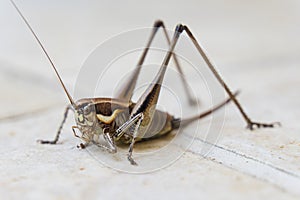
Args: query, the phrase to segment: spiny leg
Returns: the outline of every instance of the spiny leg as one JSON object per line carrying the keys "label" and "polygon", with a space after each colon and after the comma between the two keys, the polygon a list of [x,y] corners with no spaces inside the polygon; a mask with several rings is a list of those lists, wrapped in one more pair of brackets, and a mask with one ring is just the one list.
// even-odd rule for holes
{"label": "spiny leg", "polygon": [[113,135],[113,137],[117,140],[119,140],[130,128],[131,127],[141,118],[143,118],[143,113],[138,113],[138,114],[132,117],[118,128]]}
{"label": "spiny leg", "polygon": [[56,144],[58,142],[61,131],[66,120],[68,115],[69,110],[73,108],[72,107],[71,105],[68,105],[66,109],[65,108],[64,117],[62,121],[55,137],[54,140],[38,140],[36,141],[42,144]]}
{"label": "spiny leg", "polygon": [[138,114],[129,119],[129,120],[116,130],[113,136],[117,141],[119,139],[125,134],[131,137],[132,137],[131,143],[128,152],[128,159],[132,165],[137,165],[137,164],[132,157],[133,148],[135,141],[136,137],[137,137],[140,125],[143,119],[144,118],[143,113],[138,113]]}
{"label": "spiny leg", "polygon": [[261,127],[265,128],[269,127],[273,127],[276,125],[280,125],[280,123],[279,122],[271,123],[263,123],[253,122],[245,112],[244,110],[234,95],[231,91],[228,86],[224,81],[220,75],[217,71],[215,67],[212,63],[208,58],[206,54],[203,49],[197,41],[191,32],[188,27],[180,24],[179,26],[181,27],[182,31],[186,31],[187,34],[192,41],[198,51],[212,72],[219,82],[223,87],[229,96],[230,98],[235,104],[239,110],[245,120],[247,124],[247,128],[248,128],[253,131],[254,127],[261,128]]}
{"label": "spiny leg", "polygon": [[136,137],[137,137],[140,126],[141,123],[143,119],[143,115],[140,115],[142,116],[138,119],[136,123],[134,123],[134,126],[131,126],[130,131],[130,135],[132,135],[132,139],[129,147],[128,153],[128,157],[127,157],[129,161],[132,165],[137,165],[137,164],[132,157],[133,149],[133,145],[134,147]]}
{"label": "spiny leg", "polygon": [[[121,99],[125,101],[130,101],[132,97],[137,81],[139,75],[142,67],[152,42],[159,28],[162,28],[166,39],[169,46],[171,43],[171,41],[167,31],[164,24],[161,20],[157,20],[154,24],[150,37],[142,54],[134,71],[127,80],[127,81],[124,85],[117,93],[116,98]],[[180,74],[181,80],[184,87],[184,89],[188,98],[189,102],[191,105],[196,103],[196,101],[192,96],[186,80],[182,69],[180,65],[177,57],[175,53],[173,53],[173,58],[177,69]]]}

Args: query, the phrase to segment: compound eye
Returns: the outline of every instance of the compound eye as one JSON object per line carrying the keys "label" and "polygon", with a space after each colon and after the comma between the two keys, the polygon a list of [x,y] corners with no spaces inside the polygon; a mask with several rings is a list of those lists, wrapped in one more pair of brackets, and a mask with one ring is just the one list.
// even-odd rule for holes
{"label": "compound eye", "polygon": [[86,106],[85,108],[84,106],[84,114],[89,114],[91,111],[91,107],[90,106]]}

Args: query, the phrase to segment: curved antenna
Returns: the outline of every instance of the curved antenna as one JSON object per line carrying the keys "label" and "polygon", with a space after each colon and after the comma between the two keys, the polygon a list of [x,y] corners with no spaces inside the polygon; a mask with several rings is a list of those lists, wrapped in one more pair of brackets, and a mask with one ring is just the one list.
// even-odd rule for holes
{"label": "curved antenna", "polygon": [[13,5],[17,11],[18,13],[21,17],[31,32],[42,49],[50,63],[56,74],[67,96],[70,102],[74,107],[75,105],[75,103],[73,99],[67,90],[64,83],[63,82],[54,64],[46,50],[41,42],[28,22],[17,6],[14,2],[15,1],[11,0],[10,1]]}

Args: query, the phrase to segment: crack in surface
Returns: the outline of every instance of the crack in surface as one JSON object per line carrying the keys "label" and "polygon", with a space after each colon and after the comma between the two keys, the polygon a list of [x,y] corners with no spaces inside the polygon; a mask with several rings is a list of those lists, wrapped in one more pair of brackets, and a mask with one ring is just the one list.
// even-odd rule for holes
{"label": "crack in surface", "polygon": [[[292,176],[300,180],[300,175],[296,174],[292,172],[276,166],[258,159],[247,155],[245,154],[240,153],[232,149],[225,148],[225,147],[210,143],[211,142],[204,141],[203,139],[197,138],[195,138],[193,139],[201,142],[212,146],[227,152],[230,153],[231,153],[244,158],[247,159],[248,159],[261,164],[265,166],[267,166],[273,169],[283,173],[287,175]],[[206,157],[200,153],[195,151],[189,150],[191,152],[201,156]]]}
{"label": "crack in surface", "polygon": [[[209,152],[205,155],[199,151],[196,150],[192,147],[188,149],[188,152],[200,156],[204,158],[220,164],[233,170],[247,175],[258,179],[268,183],[278,188],[283,191],[298,197],[300,193],[297,187],[298,183],[300,183],[300,175],[267,162],[258,159],[253,157],[219,145],[213,144],[209,142],[199,138],[193,138],[194,140],[211,146],[217,149],[216,155],[209,155]],[[241,166],[235,163],[234,160],[238,161],[242,161],[249,166],[241,165]],[[255,173],[252,168],[249,168],[248,166],[257,168],[259,173]],[[224,157],[224,158],[220,157],[224,153],[228,154],[228,158]],[[230,162],[230,158],[234,158],[232,164]],[[191,138],[191,136],[184,135],[189,138]],[[261,176],[260,173],[264,173]]]}

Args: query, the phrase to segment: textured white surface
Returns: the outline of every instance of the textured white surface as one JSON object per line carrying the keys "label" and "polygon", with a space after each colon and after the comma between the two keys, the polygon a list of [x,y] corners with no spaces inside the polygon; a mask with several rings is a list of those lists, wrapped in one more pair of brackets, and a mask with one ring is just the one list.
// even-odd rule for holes
{"label": "textured white surface", "polygon": [[[263,199],[267,198],[280,199],[300,199],[300,126],[298,120],[300,116],[299,70],[300,56],[299,28],[300,8],[299,1],[255,1],[241,2],[232,0],[225,3],[218,1],[185,1],[178,3],[167,1],[160,3],[152,1],[140,3],[140,1],[115,4],[107,2],[102,3],[81,1],[52,1],[51,3],[29,0],[17,2],[42,40],[55,61],[68,87],[72,89],[81,65],[90,52],[100,43],[112,36],[131,29],[150,26],[158,18],[163,19],[172,29],[179,21],[188,24],[208,51],[210,56],[218,65],[219,70],[233,89],[241,89],[242,93],[239,98],[252,118],[264,121],[282,121],[282,128],[257,130],[253,132],[244,129],[245,124],[232,104],[226,108],[225,124],[218,142],[206,157],[202,157],[199,147],[205,145],[200,136],[179,160],[168,167],[149,174],[134,175],[118,172],[104,166],[86,151],[76,149],[76,145],[79,141],[72,136],[70,127],[73,123],[72,115],[65,126],[60,145],[55,146],[39,145],[34,141],[40,138],[52,138],[61,119],[65,103],[65,98],[46,60],[30,34],[8,1],[0,1],[0,71],[1,110],[0,115],[0,194],[2,199],[63,199],[104,198],[141,199],[165,198],[180,199],[184,198],[195,199],[207,198],[212,199]],[[199,127],[205,129],[206,123]]]}

